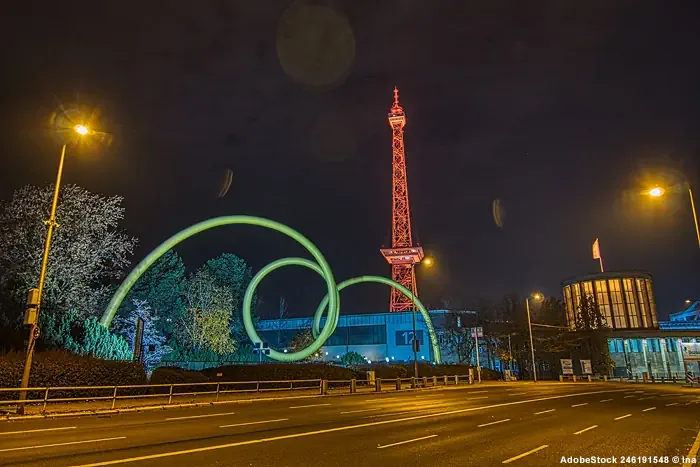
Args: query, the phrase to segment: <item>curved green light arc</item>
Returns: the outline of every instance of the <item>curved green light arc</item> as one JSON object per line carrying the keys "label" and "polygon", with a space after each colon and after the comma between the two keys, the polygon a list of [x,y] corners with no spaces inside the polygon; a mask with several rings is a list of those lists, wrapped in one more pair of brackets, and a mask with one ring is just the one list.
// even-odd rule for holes
{"label": "curved green light arc", "polygon": [[[426,308],[408,289],[389,279],[378,276],[362,276],[350,279],[336,285],[331,269],[321,252],[312,242],[295,230],[285,225],[268,219],[252,216],[222,216],[198,223],[187,228],[170,237],[145,257],[128,275],[110,301],[100,321],[103,326],[109,327],[119,307],[132,287],[147,269],[168,251],[181,242],[199,233],[220,226],[237,224],[254,225],[271,229],[286,235],[299,243],[312,255],[316,262],[306,259],[293,257],[276,260],[263,267],[252,279],[246,290],[242,311],[244,326],[250,339],[255,342],[262,341],[253,326],[251,309],[253,296],[257,286],[267,274],[281,267],[292,265],[307,267],[313,270],[323,277],[326,283],[328,292],[319,305],[314,316],[313,329],[315,340],[309,347],[293,353],[284,353],[271,349],[269,357],[279,361],[294,361],[306,358],[318,350],[335,331],[339,317],[339,291],[351,285],[364,282],[374,282],[386,284],[399,290],[405,295],[415,301],[428,328],[435,361],[440,364],[441,356],[436,334]],[[321,331],[319,328],[322,313],[328,309],[326,324]]]}

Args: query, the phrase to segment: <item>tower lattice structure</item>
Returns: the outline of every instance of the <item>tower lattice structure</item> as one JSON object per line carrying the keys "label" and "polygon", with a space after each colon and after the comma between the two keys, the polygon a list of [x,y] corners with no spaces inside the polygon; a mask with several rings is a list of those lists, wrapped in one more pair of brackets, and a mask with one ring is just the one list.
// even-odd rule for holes
{"label": "tower lattice structure", "polygon": [[[421,261],[424,255],[422,247],[413,245],[411,227],[403,130],[406,123],[406,118],[403,110],[399,103],[398,89],[394,87],[394,101],[387,118],[392,131],[392,241],[391,248],[380,250],[384,257],[391,264],[392,272],[392,279],[410,290],[417,296],[417,290],[415,276],[415,264]],[[399,291],[391,288],[390,311],[394,312],[410,310],[414,308],[414,302]]]}

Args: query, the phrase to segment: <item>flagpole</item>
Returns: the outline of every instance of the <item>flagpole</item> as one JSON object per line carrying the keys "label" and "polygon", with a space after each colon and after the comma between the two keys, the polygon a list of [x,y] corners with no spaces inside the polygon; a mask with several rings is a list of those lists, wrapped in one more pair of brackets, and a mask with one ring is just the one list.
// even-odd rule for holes
{"label": "flagpole", "polygon": [[603,264],[602,260],[602,256],[599,256],[600,267],[601,273],[604,272]]}

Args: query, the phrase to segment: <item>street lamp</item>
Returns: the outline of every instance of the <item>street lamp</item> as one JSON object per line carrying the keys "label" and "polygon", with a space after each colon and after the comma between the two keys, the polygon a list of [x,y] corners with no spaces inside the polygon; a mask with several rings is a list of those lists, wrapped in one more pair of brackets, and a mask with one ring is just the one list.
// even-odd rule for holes
{"label": "street lamp", "polygon": [[[696,232],[699,248],[700,246],[700,228],[698,224],[698,220],[692,190],[690,183],[686,181],[686,184],[690,200],[693,217],[696,230]],[[658,186],[650,189],[647,193],[649,196],[657,198],[662,196],[665,194],[665,190],[662,187]]]}
{"label": "street lamp", "polygon": [[[20,388],[24,390],[20,392],[19,399],[18,412],[20,415],[24,413],[24,408],[27,395],[27,391],[34,350],[35,341],[39,336],[39,332],[38,319],[48,262],[52,236],[54,228],[59,226],[56,220],[56,212],[67,144],[66,142],[62,146],[50,215],[49,219],[45,222],[48,226],[45,243],[39,281],[38,290],[36,294],[29,293],[33,301],[29,305],[35,308],[27,311],[27,320],[30,325],[27,352],[22,379]],[[81,124],[73,125],[73,130],[80,136],[86,135],[91,132],[88,127]]]}
{"label": "street lamp", "polygon": [[[413,351],[414,371],[414,377],[418,379],[417,345],[418,345],[417,333],[416,318],[416,310],[417,306],[415,300],[417,289],[415,286],[412,292],[413,311],[412,312],[413,337],[412,344]],[[420,262],[429,268],[434,264],[434,260],[430,257],[426,257]],[[412,263],[414,280],[415,285],[416,280],[415,269],[416,263]]]}
{"label": "street lamp", "polygon": [[528,322],[530,341],[531,352],[533,375],[533,379],[535,383],[537,380],[536,371],[536,367],[534,351],[534,347],[532,333],[531,316],[529,302],[531,298],[538,302],[543,300],[543,295],[539,293],[535,293],[526,298],[526,306]]}

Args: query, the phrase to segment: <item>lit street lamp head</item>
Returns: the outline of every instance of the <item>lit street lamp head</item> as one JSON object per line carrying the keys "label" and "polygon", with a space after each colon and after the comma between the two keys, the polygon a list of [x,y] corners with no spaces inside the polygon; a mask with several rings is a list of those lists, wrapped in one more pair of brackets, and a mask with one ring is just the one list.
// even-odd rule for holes
{"label": "lit street lamp head", "polygon": [[538,292],[536,292],[532,294],[532,298],[536,301],[540,301],[544,299],[543,295]]}
{"label": "lit street lamp head", "polygon": [[422,262],[425,266],[430,267],[434,264],[434,262],[432,258],[428,257],[429,258],[424,258]]}
{"label": "lit street lamp head", "polygon": [[85,126],[80,124],[74,127],[74,129],[77,133],[81,135],[85,135],[89,133],[89,129]]}
{"label": "lit street lamp head", "polygon": [[663,188],[659,187],[654,187],[648,191],[648,194],[653,197],[659,197],[663,195],[665,191]]}

